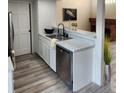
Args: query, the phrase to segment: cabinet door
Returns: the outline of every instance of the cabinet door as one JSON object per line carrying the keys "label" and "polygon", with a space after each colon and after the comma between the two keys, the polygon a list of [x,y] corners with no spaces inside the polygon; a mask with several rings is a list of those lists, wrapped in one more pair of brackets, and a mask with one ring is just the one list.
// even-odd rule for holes
{"label": "cabinet door", "polygon": [[47,44],[46,47],[46,61],[49,66],[50,64],[50,59],[49,61],[50,57],[50,48]]}
{"label": "cabinet door", "polygon": [[48,65],[50,64],[50,57],[49,59],[50,55],[50,46],[48,44],[48,42],[47,44],[45,38],[43,42],[42,38],[39,38],[39,54]]}
{"label": "cabinet door", "polygon": [[50,48],[50,60],[49,58],[50,62],[50,66],[56,73],[56,48]]}
{"label": "cabinet door", "polygon": [[42,43],[43,49],[43,58],[48,65],[49,65],[49,58],[50,50],[48,45],[46,44],[45,43],[45,42]]}
{"label": "cabinet door", "polygon": [[43,57],[43,52],[42,51],[43,49],[42,42],[39,38],[39,50],[38,54],[42,57]]}
{"label": "cabinet door", "polygon": [[46,46],[45,42],[42,42],[42,52],[43,56],[42,57],[47,64],[46,59]]}

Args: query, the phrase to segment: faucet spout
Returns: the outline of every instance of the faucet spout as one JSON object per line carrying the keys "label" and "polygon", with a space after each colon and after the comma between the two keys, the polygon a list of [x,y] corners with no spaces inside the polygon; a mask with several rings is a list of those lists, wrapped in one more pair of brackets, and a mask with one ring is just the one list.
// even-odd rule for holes
{"label": "faucet spout", "polygon": [[58,35],[60,35],[60,33],[59,29],[60,31],[59,27],[62,26],[63,28],[62,29],[63,33],[63,37],[65,35],[65,31],[64,33],[65,29],[64,24],[63,23],[59,23],[58,26]]}

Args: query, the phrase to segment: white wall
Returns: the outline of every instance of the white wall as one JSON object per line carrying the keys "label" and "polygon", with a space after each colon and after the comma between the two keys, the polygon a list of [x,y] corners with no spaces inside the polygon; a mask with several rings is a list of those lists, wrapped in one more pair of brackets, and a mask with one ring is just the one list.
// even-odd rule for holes
{"label": "white wall", "polygon": [[34,46],[34,51],[37,52],[38,52],[38,33],[40,32],[44,32],[44,28],[52,27],[52,26],[56,24],[56,0],[33,0],[32,7],[33,21],[33,33],[34,37],[33,35],[34,39],[33,38],[34,44],[33,42]]}
{"label": "white wall", "polygon": [[39,51],[37,49],[39,48],[37,47],[38,41],[38,0],[36,0],[32,2],[32,18],[33,22],[32,20],[33,28],[33,52]]}
{"label": "white wall", "polygon": [[38,27],[39,25],[38,30],[39,32],[42,31],[44,32],[44,28],[48,28],[54,26],[52,25],[56,25],[56,0],[38,0]]}
{"label": "white wall", "polygon": [[63,22],[63,18],[62,16],[63,14],[62,13],[62,9],[65,8],[77,8],[77,21],[71,21],[73,22],[77,22],[78,24],[78,28],[81,29],[85,30],[89,30],[89,20],[91,12],[91,0],[75,0],[77,1],[73,0],[57,0],[57,23],[61,23],[62,21],[64,24],[66,27],[69,27],[69,22]]}
{"label": "white wall", "polygon": [[[77,22],[78,24],[78,28],[81,29],[86,30],[90,30],[90,26],[89,19],[90,17],[94,17],[92,18],[96,17],[96,11],[97,7],[96,9],[97,4],[97,0],[80,0],[76,1],[72,0],[57,0],[57,24],[62,22],[66,27],[70,27],[70,24],[73,22]],[[64,8],[77,8],[77,21],[72,21],[71,23],[67,22],[63,22],[63,15],[62,10]],[[105,9],[105,14],[106,18],[114,18],[115,20],[116,16],[116,5],[115,3],[111,3],[111,1],[116,1],[114,0],[106,0]]]}
{"label": "white wall", "polygon": [[[108,18],[116,19],[116,5],[115,0],[110,0],[106,0],[105,5],[105,17]],[[96,18],[97,2],[97,0],[92,0],[91,13],[92,11],[91,16],[91,17]],[[113,3],[111,2],[113,1]]]}

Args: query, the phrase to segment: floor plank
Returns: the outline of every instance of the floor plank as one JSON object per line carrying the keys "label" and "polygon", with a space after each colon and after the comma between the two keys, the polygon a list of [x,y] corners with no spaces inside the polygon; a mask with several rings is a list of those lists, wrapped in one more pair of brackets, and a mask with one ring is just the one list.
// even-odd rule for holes
{"label": "floor plank", "polygon": [[[38,55],[34,54],[28,54],[24,55],[16,57],[17,67],[17,68],[14,72],[14,92],[17,93],[72,93],[72,91],[68,89],[68,88],[60,79],[49,67]],[[117,93],[115,92],[116,90],[116,42],[112,42],[111,45],[112,55],[111,72],[111,83],[100,87],[97,85],[93,83],[90,84],[86,86],[77,92],[75,93]]]}

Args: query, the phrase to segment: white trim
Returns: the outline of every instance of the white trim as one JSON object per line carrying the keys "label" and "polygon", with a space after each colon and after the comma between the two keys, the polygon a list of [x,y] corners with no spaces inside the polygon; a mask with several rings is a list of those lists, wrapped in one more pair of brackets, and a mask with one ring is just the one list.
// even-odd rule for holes
{"label": "white trim", "polygon": [[31,21],[30,19],[31,23],[31,29],[32,33],[31,31],[32,35],[32,53],[34,53],[34,36],[33,32],[34,34],[33,25],[33,8],[32,10],[33,7],[32,2],[28,2],[31,4]]}
{"label": "white trim", "polygon": [[103,63],[104,65],[103,56],[104,42],[104,25],[105,21],[104,23],[105,17],[105,1],[103,0],[98,0],[97,3],[97,15],[96,19],[97,17],[96,22],[96,42],[95,53],[94,68],[94,74],[93,81],[97,84],[101,86],[103,83],[103,70],[104,72],[103,65],[104,67]]}
{"label": "white trim", "polygon": [[[34,47],[33,40],[34,42],[34,37],[33,32],[34,34],[33,29],[33,16],[32,5],[32,1],[30,0],[17,0],[19,1],[15,0],[11,0],[13,1],[8,1],[8,3],[24,3],[31,4],[31,20],[30,20],[31,22],[31,26],[32,30],[31,28],[32,32],[32,53],[34,53]],[[31,47],[31,46],[30,45],[30,47]]]}

